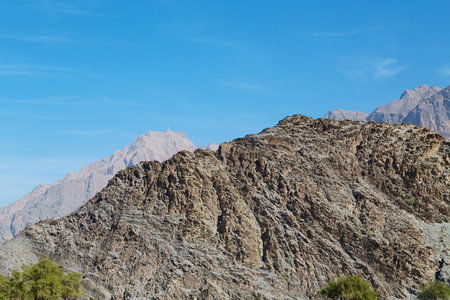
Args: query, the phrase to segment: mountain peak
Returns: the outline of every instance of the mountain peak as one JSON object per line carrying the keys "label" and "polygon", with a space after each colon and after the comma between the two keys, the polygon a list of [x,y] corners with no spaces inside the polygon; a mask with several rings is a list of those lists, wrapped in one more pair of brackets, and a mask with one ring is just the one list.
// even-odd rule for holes
{"label": "mountain peak", "polygon": [[424,126],[438,133],[447,138],[450,138],[450,86],[443,89],[436,86],[429,86],[424,84],[419,86],[414,89],[405,90],[401,95],[399,99],[378,107],[369,115],[357,115],[358,112],[354,112],[344,111],[337,109],[331,112],[327,112],[323,118],[326,119],[334,119],[341,120],[345,119],[356,120],[362,120],[363,117],[366,121],[383,122],[392,124],[405,123],[409,123]]}
{"label": "mountain peak", "polygon": [[82,167],[80,171],[67,173],[63,178],[57,180],[52,184],[39,186],[15,202],[4,206],[0,210],[0,243],[11,238],[26,226],[45,219],[61,217],[71,212],[95,195],[99,191],[106,186],[107,182],[119,171],[139,162],[152,160],[163,161],[169,158],[181,150],[193,151],[197,148],[182,131],[176,132],[167,130],[163,132],[150,131],[137,137],[132,144],[121,150],[117,150],[110,156]]}

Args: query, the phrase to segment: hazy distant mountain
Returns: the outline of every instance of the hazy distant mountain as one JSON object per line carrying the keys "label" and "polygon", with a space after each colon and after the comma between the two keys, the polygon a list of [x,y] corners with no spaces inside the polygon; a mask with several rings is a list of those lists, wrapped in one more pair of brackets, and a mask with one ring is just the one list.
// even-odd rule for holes
{"label": "hazy distant mountain", "polygon": [[15,202],[3,206],[0,210],[0,243],[11,238],[28,225],[33,224],[41,220],[60,217],[72,212],[100,191],[117,172],[142,161],[148,161],[152,160],[163,161],[171,157],[176,153],[182,150],[194,151],[197,147],[181,132],[175,132],[169,130],[162,132],[149,132],[136,138],[132,144],[121,150],[115,151],[113,155],[85,166],[79,172],[69,172],[65,177],[47,185],[41,185]]}
{"label": "hazy distant mountain", "polygon": [[366,118],[370,115],[362,112],[352,111],[348,111],[340,109],[336,109],[332,111],[328,111],[326,115],[323,117],[324,119],[339,120],[345,120],[362,121],[366,121]]}
{"label": "hazy distant mountain", "polygon": [[[450,86],[444,89],[434,86],[421,85],[415,89],[403,92],[399,100],[395,100],[385,105],[378,107],[369,115],[360,112],[346,111],[339,109],[333,111],[329,111],[323,118],[341,120],[347,119],[357,121],[365,121],[386,122],[391,124],[404,123],[408,123],[423,126],[438,133],[444,137],[450,140]],[[366,118],[362,118],[365,114]]]}
{"label": "hazy distant mountain", "polygon": [[406,117],[401,121],[405,123],[417,124],[428,128],[438,133],[444,137],[450,140],[450,86],[420,101],[416,107],[410,111]]}
{"label": "hazy distant mountain", "polygon": [[[412,90],[407,90],[401,95],[399,100],[395,100],[385,105],[381,106],[377,108],[367,117],[367,121],[384,122],[391,123],[389,124],[406,123],[403,121],[410,111],[414,109],[418,105],[420,101],[425,99],[440,91],[441,89],[435,86],[430,87],[426,85],[422,85]],[[418,125],[427,126],[420,124],[415,124]]]}
{"label": "hazy distant mountain", "polygon": [[220,146],[214,143],[210,143],[210,144],[199,147],[199,149],[205,150],[214,151],[218,150],[219,147]]}

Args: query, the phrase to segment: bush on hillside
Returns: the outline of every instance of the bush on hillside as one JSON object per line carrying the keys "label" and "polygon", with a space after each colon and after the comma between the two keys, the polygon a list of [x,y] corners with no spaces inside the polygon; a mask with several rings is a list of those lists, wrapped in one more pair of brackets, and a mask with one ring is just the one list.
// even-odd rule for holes
{"label": "bush on hillside", "polygon": [[372,300],[377,300],[377,293],[370,288],[368,282],[362,280],[360,276],[356,275],[354,276],[341,276],[336,280],[332,280],[328,282],[324,288],[318,291],[318,294],[326,297],[327,298],[335,299]]}
{"label": "bush on hillside", "polygon": [[74,272],[70,272],[65,275],[63,269],[57,264],[47,257],[42,257],[37,264],[26,266],[22,266],[23,272],[21,273],[14,269],[10,278],[0,274],[0,299],[20,299],[24,300],[33,299],[44,299],[48,300],[67,299],[75,299],[80,297],[84,294],[81,290],[81,274]]}
{"label": "bush on hillside", "polygon": [[430,299],[437,300],[439,299],[446,300],[450,299],[450,286],[441,281],[437,280],[433,281],[434,280],[429,280],[429,281],[419,286],[418,299],[421,300],[426,300]]}

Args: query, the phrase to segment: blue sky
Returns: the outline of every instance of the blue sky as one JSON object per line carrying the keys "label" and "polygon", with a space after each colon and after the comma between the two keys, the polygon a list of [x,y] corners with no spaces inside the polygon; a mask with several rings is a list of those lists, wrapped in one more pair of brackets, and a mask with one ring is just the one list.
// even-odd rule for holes
{"label": "blue sky", "polygon": [[233,1],[136,0],[130,1],[98,0],[52,1],[2,0],[0,8],[0,205],[16,200],[40,183],[51,183],[69,171],[78,171],[83,165],[109,155],[131,143],[135,137],[148,131],[181,130],[198,146],[212,142],[218,143],[260,131],[275,124],[285,116],[299,113],[316,118],[335,108],[371,112],[374,108],[398,98],[403,91],[424,84],[446,87],[450,81],[450,28],[448,21],[449,1]]}

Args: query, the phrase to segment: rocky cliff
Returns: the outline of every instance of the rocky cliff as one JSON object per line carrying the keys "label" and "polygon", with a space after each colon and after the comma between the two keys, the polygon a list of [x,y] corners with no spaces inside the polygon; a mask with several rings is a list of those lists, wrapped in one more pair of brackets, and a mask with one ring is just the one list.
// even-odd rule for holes
{"label": "rocky cliff", "polygon": [[106,186],[107,182],[119,171],[139,162],[153,160],[162,161],[169,158],[179,151],[183,150],[194,151],[196,148],[183,132],[175,132],[168,130],[163,132],[149,132],[136,138],[132,144],[121,150],[117,150],[113,155],[85,166],[79,172],[70,172],[63,178],[58,180],[52,184],[41,185],[15,202],[3,206],[0,210],[0,244],[11,238],[28,225],[33,224],[41,220],[60,217],[72,212]]}
{"label": "rocky cliff", "polygon": [[400,98],[377,108],[369,115],[360,112],[346,111],[338,109],[327,112],[323,118],[327,119],[363,121],[386,122],[391,124],[408,123],[426,127],[438,133],[448,139],[450,138],[450,87],[441,90],[439,87],[434,86],[430,87],[426,85],[422,85],[412,90],[407,90],[403,92]]}
{"label": "rocky cliff", "polygon": [[66,268],[82,273],[86,299],[304,299],[315,297],[317,291],[328,279],[344,274],[361,274],[382,297],[405,298],[412,294],[419,283],[436,276],[449,281],[450,191],[450,143],[440,136],[422,127],[406,124],[394,126],[384,123],[324,120],[295,115],[284,119],[275,127],[221,145],[217,152],[198,150],[193,153],[181,152],[165,162],[143,162],[118,173],[103,190],[74,213],[60,219],[43,221],[27,228],[0,248],[0,269],[7,271],[24,263],[35,262],[40,255],[48,255]]}

